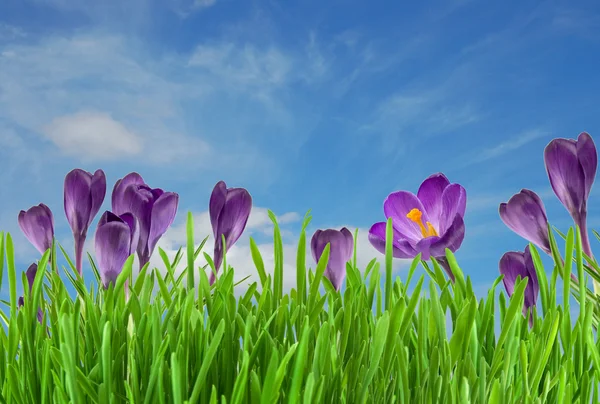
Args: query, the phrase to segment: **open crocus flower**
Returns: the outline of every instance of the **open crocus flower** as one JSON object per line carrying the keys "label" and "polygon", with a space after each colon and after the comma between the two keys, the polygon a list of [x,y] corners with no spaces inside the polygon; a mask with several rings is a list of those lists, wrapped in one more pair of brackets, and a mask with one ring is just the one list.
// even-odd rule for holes
{"label": "open crocus flower", "polygon": [[64,189],[64,207],[66,216],[73,233],[75,246],[76,264],[77,271],[81,276],[82,270],[82,263],[83,249],[88,229],[103,203],[106,192],[106,178],[103,170],[97,170],[94,174],[80,169],[74,169],[65,176]]}
{"label": "open crocus flower", "polygon": [[[30,292],[31,293],[38,268],[37,264],[33,263],[29,267],[26,272],[26,275]],[[38,308],[37,318],[40,323],[43,321],[43,314],[42,310]],[[22,307],[24,304],[24,297],[20,296],[18,300],[18,307]]]}
{"label": "open crocus flower", "polygon": [[318,262],[327,244],[330,244],[330,253],[325,275],[331,282],[337,291],[339,291],[346,275],[346,263],[351,259],[353,251],[353,237],[350,231],[345,227],[340,230],[329,229],[325,230],[317,230],[314,234],[311,240],[311,245],[312,255],[315,261]]}
{"label": "open crocus flower", "polygon": [[[500,273],[504,275],[503,282],[509,297],[514,293],[514,289],[518,275],[523,279],[527,276],[528,280],[525,292],[524,301],[523,314],[526,315],[528,309],[534,307],[536,304],[539,292],[539,282],[528,245],[522,253],[513,251],[505,253],[500,260],[499,265]],[[532,325],[532,317],[530,317],[530,325]]]}
{"label": "open crocus flower", "polygon": [[165,192],[161,189],[149,187],[138,173],[130,173],[122,179],[118,180],[114,187],[112,197],[112,205],[113,213],[120,216],[128,212],[132,213],[139,222],[139,241],[136,248],[141,267],[148,263],[158,241],[171,225],[175,218],[178,206],[179,197],[177,193]]}
{"label": "open crocus flower", "polygon": [[39,252],[43,254],[50,248],[51,248],[54,235],[53,219],[53,215],[50,209],[44,203],[32,207],[26,211],[21,210],[18,216],[18,224],[28,240],[32,243]]}
{"label": "open crocus flower", "polygon": [[553,191],[572,217],[576,225],[580,227],[584,252],[591,257],[592,255],[587,232],[586,218],[587,214],[587,200],[593,184],[597,167],[597,152],[593,141],[590,135],[584,132],[579,135],[577,140],[558,138],[551,141],[544,150],[545,165]]}
{"label": "open crocus flower", "polygon": [[522,237],[536,245],[540,248],[547,254],[551,254],[550,244],[549,240],[547,216],[543,202],[535,192],[523,188],[520,193],[516,194],[509,199],[508,203],[501,203],[499,207],[499,213],[502,220],[509,228]]}
{"label": "open crocus flower", "polygon": [[[215,186],[210,197],[209,208],[210,219],[213,231],[214,241],[214,251],[213,260],[217,273],[223,260],[223,253],[222,236],[224,236],[227,250],[229,250],[239,238],[242,234],[248,221],[252,206],[252,200],[251,196],[247,190],[243,188],[227,188],[225,181],[219,181]],[[210,278],[210,283],[213,284],[215,280],[215,276],[212,272]]]}
{"label": "open crocus flower", "polygon": [[116,282],[117,277],[121,272],[124,264],[131,255],[135,253],[139,238],[139,227],[136,219],[132,213],[125,213],[119,216],[107,210],[101,217],[99,221],[95,237],[95,247],[101,279],[105,288],[108,288],[110,282]]}
{"label": "open crocus flower", "polygon": [[[460,185],[455,183],[451,184],[444,174],[438,173],[427,178],[421,185],[416,195],[407,191],[398,191],[389,195],[384,202],[384,211],[386,219],[392,217],[393,229],[393,256],[397,258],[413,258],[420,252],[425,260],[434,257],[440,261],[444,261],[446,247],[454,253],[460,246],[464,238],[465,228],[463,219],[466,208],[466,190]],[[373,224],[369,231],[369,241],[380,252],[385,254],[386,221]],[[450,277],[454,278],[449,268],[445,267]]]}

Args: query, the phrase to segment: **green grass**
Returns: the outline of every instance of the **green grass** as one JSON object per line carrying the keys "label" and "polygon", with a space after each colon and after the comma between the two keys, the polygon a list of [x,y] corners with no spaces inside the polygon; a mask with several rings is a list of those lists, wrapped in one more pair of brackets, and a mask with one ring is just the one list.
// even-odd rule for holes
{"label": "green grass", "polygon": [[[541,285],[541,309],[531,330],[522,312],[526,280],[518,280],[513,298],[495,297],[501,278],[497,278],[486,299],[477,300],[470,278],[464,276],[450,251],[446,254],[457,283],[447,282],[438,263],[426,264],[417,257],[407,273],[393,277],[391,247],[388,243],[384,274],[375,259],[365,268],[356,268],[356,255],[347,265],[346,287],[339,294],[323,275],[330,250],[328,246],[313,271],[305,263],[307,214],[299,240],[297,260],[297,287],[286,293],[283,288],[283,253],[281,236],[274,214],[269,214],[274,223],[275,267],[267,269],[253,239],[250,247],[260,282],[250,284],[242,296],[235,297],[233,270],[225,264],[214,286],[196,262],[205,240],[196,248],[191,221],[188,216],[188,245],[171,262],[163,251],[158,251],[166,267],[157,269],[147,266],[133,279],[131,256],[116,283],[107,290],[89,286],[76,274],[69,260],[58,276],[51,265],[46,272],[39,271],[31,293],[25,292],[25,308],[17,310],[17,277],[11,236],[0,237],[0,274],[8,273],[10,301],[0,336],[0,403],[281,403],[598,403],[600,356],[593,328],[598,305],[580,296],[579,317],[572,320],[568,297],[573,293],[568,274],[573,264],[581,280],[584,276],[580,237],[568,232],[564,267],[559,260],[548,283],[538,252],[530,245]],[[48,327],[40,325],[35,317],[38,304],[44,311]],[[174,269],[183,259],[188,268],[177,278]],[[563,301],[557,303],[558,278],[563,279]],[[74,298],[67,293],[65,282],[72,284],[78,294]],[[46,268],[50,251],[41,258],[39,268]],[[415,277],[421,263],[426,274]],[[124,292],[127,278],[130,291],[128,299]],[[448,332],[447,315],[451,318],[452,332]]]}

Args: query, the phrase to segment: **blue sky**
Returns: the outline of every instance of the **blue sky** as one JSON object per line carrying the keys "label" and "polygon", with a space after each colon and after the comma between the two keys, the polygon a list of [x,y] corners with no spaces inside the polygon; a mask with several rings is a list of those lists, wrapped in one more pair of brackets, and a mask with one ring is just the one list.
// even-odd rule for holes
{"label": "blue sky", "polygon": [[[383,217],[382,201],[391,191],[416,190],[424,178],[439,171],[467,189],[466,238],[456,256],[465,271],[483,291],[498,275],[498,261],[505,251],[524,249],[525,241],[504,226],[497,213],[498,205],[523,188],[533,189],[544,199],[551,222],[564,230],[571,225],[570,218],[551,191],[543,163],[543,148],[553,137],[575,137],[584,130],[600,140],[600,79],[596,69],[600,52],[600,7],[594,2],[527,1],[489,2],[474,0],[427,2],[310,1],[296,2],[206,0],[149,0],[86,2],[71,0],[4,0],[0,6],[0,148],[1,174],[0,229],[11,232],[17,245],[17,261],[23,271],[38,255],[18,230],[17,213],[43,201],[55,212],[57,239],[72,251],[71,237],[62,206],[63,176],[73,168],[105,169],[111,192],[114,181],[135,170],[152,186],[180,193],[180,209],[173,227],[160,243],[170,254],[185,241],[183,224],[187,210],[195,213],[198,236],[211,233],[206,212],[211,188],[222,178],[230,186],[243,186],[252,193],[255,208],[245,235],[231,252],[231,262],[242,275],[254,273],[249,259],[248,236],[256,237],[269,266],[271,228],[265,210],[269,208],[282,218],[288,287],[294,284],[295,247],[303,213],[312,208],[311,233],[318,228],[359,227],[359,262],[364,265],[379,254],[367,243],[367,229]],[[589,204],[590,227],[600,228],[600,187],[594,187]],[[400,276],[407,263],[397,262]],[[87,244],[91,249],[94,224]]]}

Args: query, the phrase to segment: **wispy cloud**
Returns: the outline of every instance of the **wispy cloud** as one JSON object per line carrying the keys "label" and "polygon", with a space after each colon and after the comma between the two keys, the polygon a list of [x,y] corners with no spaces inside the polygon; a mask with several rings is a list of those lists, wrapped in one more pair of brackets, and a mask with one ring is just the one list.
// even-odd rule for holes
{"label": "wispy cloud", "polygon": [[195,13],[203,11],[212,7],[217,4],[217,0],[167,0],[173,12],[183,19],[187,18]]}
{"label": "wispy cloud", "polygon": [[216,4],[216,0],[194,0],[192,6],[193,9],[201,9],[210,7]]}
{"label": "wispy cloud", "polygon": [[563,34],[574,35],[584,38],[588,40],[598,41],[598,33],[600,30],[600,14],[599,14],[593,10],[586,10],[578,8],[568,7],[562,7],[557,9],[552,20],[552,26],[558,31]]}
{"label": "wispy cloud", "polygon": [[24,30],[20,27],[4,23],[0,23],[0,42],[7,41],[11,41],[17,39],[23,38],[27,36]]}
{"label": "wispy cloud", "polygon": [[[458,46],[457,52],[446,58],[440,59],[434,50],[443,51],[440,47],[446,42],[439,36],[434,41],[426,37],[427,47],[433,52],[417,54],[417,59],[424,68],[408,77],[400,89],[391,85],[384,90],[389,95],[375,104],[361,131],[381,136],[384,149],[393,150],[398,153],[406,152],[412,144],[421,144],[432,136],[438,135],[477,137],[477,131],[487,130],[483,124],[489,125],[493,122],[505,122],[506,117],[494,112],[498,105],[493,101],[498,93],[506,92],[508,87],[518,94],[543,83],[544,77],[535,64],[536,59],[524,56],[542,41],[556,38],[557,32],[547,27],[557,11],[550,5],[544,4],[526,10],[496,30],[490,30],[473,42]],[[532,129],[494,147],[486,149],[475,158],[469,158],[469,165],[503,155],[545,135],[544,129]],[[394,65],[395,69],[401,71],[406,65],[409,70],[411,65],[401,58]],[[447,27],[440,21],[438,33]],[[509,130],[515,131],[514,126],[508,125]],[[461,158],[461,165],[468,164]],[[479,139],[492,137],[487,135]]]}
{"label": "wispy cloud", "polygon": [[212,77],[218,79],[219,88],[212,87],[212,90],[224,90],[237,92],[244,91],[258,99],[272,103],[271,94],[289,83],[292,66],[291,58],[276,47],[271,47],[260,49],[251,44],[239,44],[229,41],[203,44],[197,46],[189,58],[187,65],[193,71],[204,71]]}
{"label": "wispy cloud", "polygon": [[487,147],[475,152],[470,150],[468,155],[461,156],[457,163],[457,167],[464,168],[476,164],[485,162],[505,155],[508,153],[513,152],[537,139],[550,136],[550,132],[542,129],[530,129],[519,134],[490,147]]}
{"label": "wispy cloud", "polygon": [[361,127],[361,132],[384,137],[385,149],[392,149],[398,152],[405,150],[411,141],[421,141],[428,138],[445,134],[449,134],[456,130],[479,120],[481,115],[474,106],[468,103],[459,104],[451,103],[449,94],[440,89],[434,89],[416,94],[396,94],[382,101],[376,108],[372,122]]}

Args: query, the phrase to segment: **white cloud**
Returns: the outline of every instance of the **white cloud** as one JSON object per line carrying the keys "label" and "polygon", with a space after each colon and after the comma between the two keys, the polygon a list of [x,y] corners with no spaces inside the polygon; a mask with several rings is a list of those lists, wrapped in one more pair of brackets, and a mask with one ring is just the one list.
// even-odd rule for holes
{"label": "white cloud", "polygon": [[142,139],[136,134],[130,131],[122,124],[114,119],[107,113],[92,111],[83,111],[75,114],[56,118],[43,129],[45,135],[66,154],[74,156],[82,156],[95,160],[112,160],[127,156],[139,154],[142,149]]}

